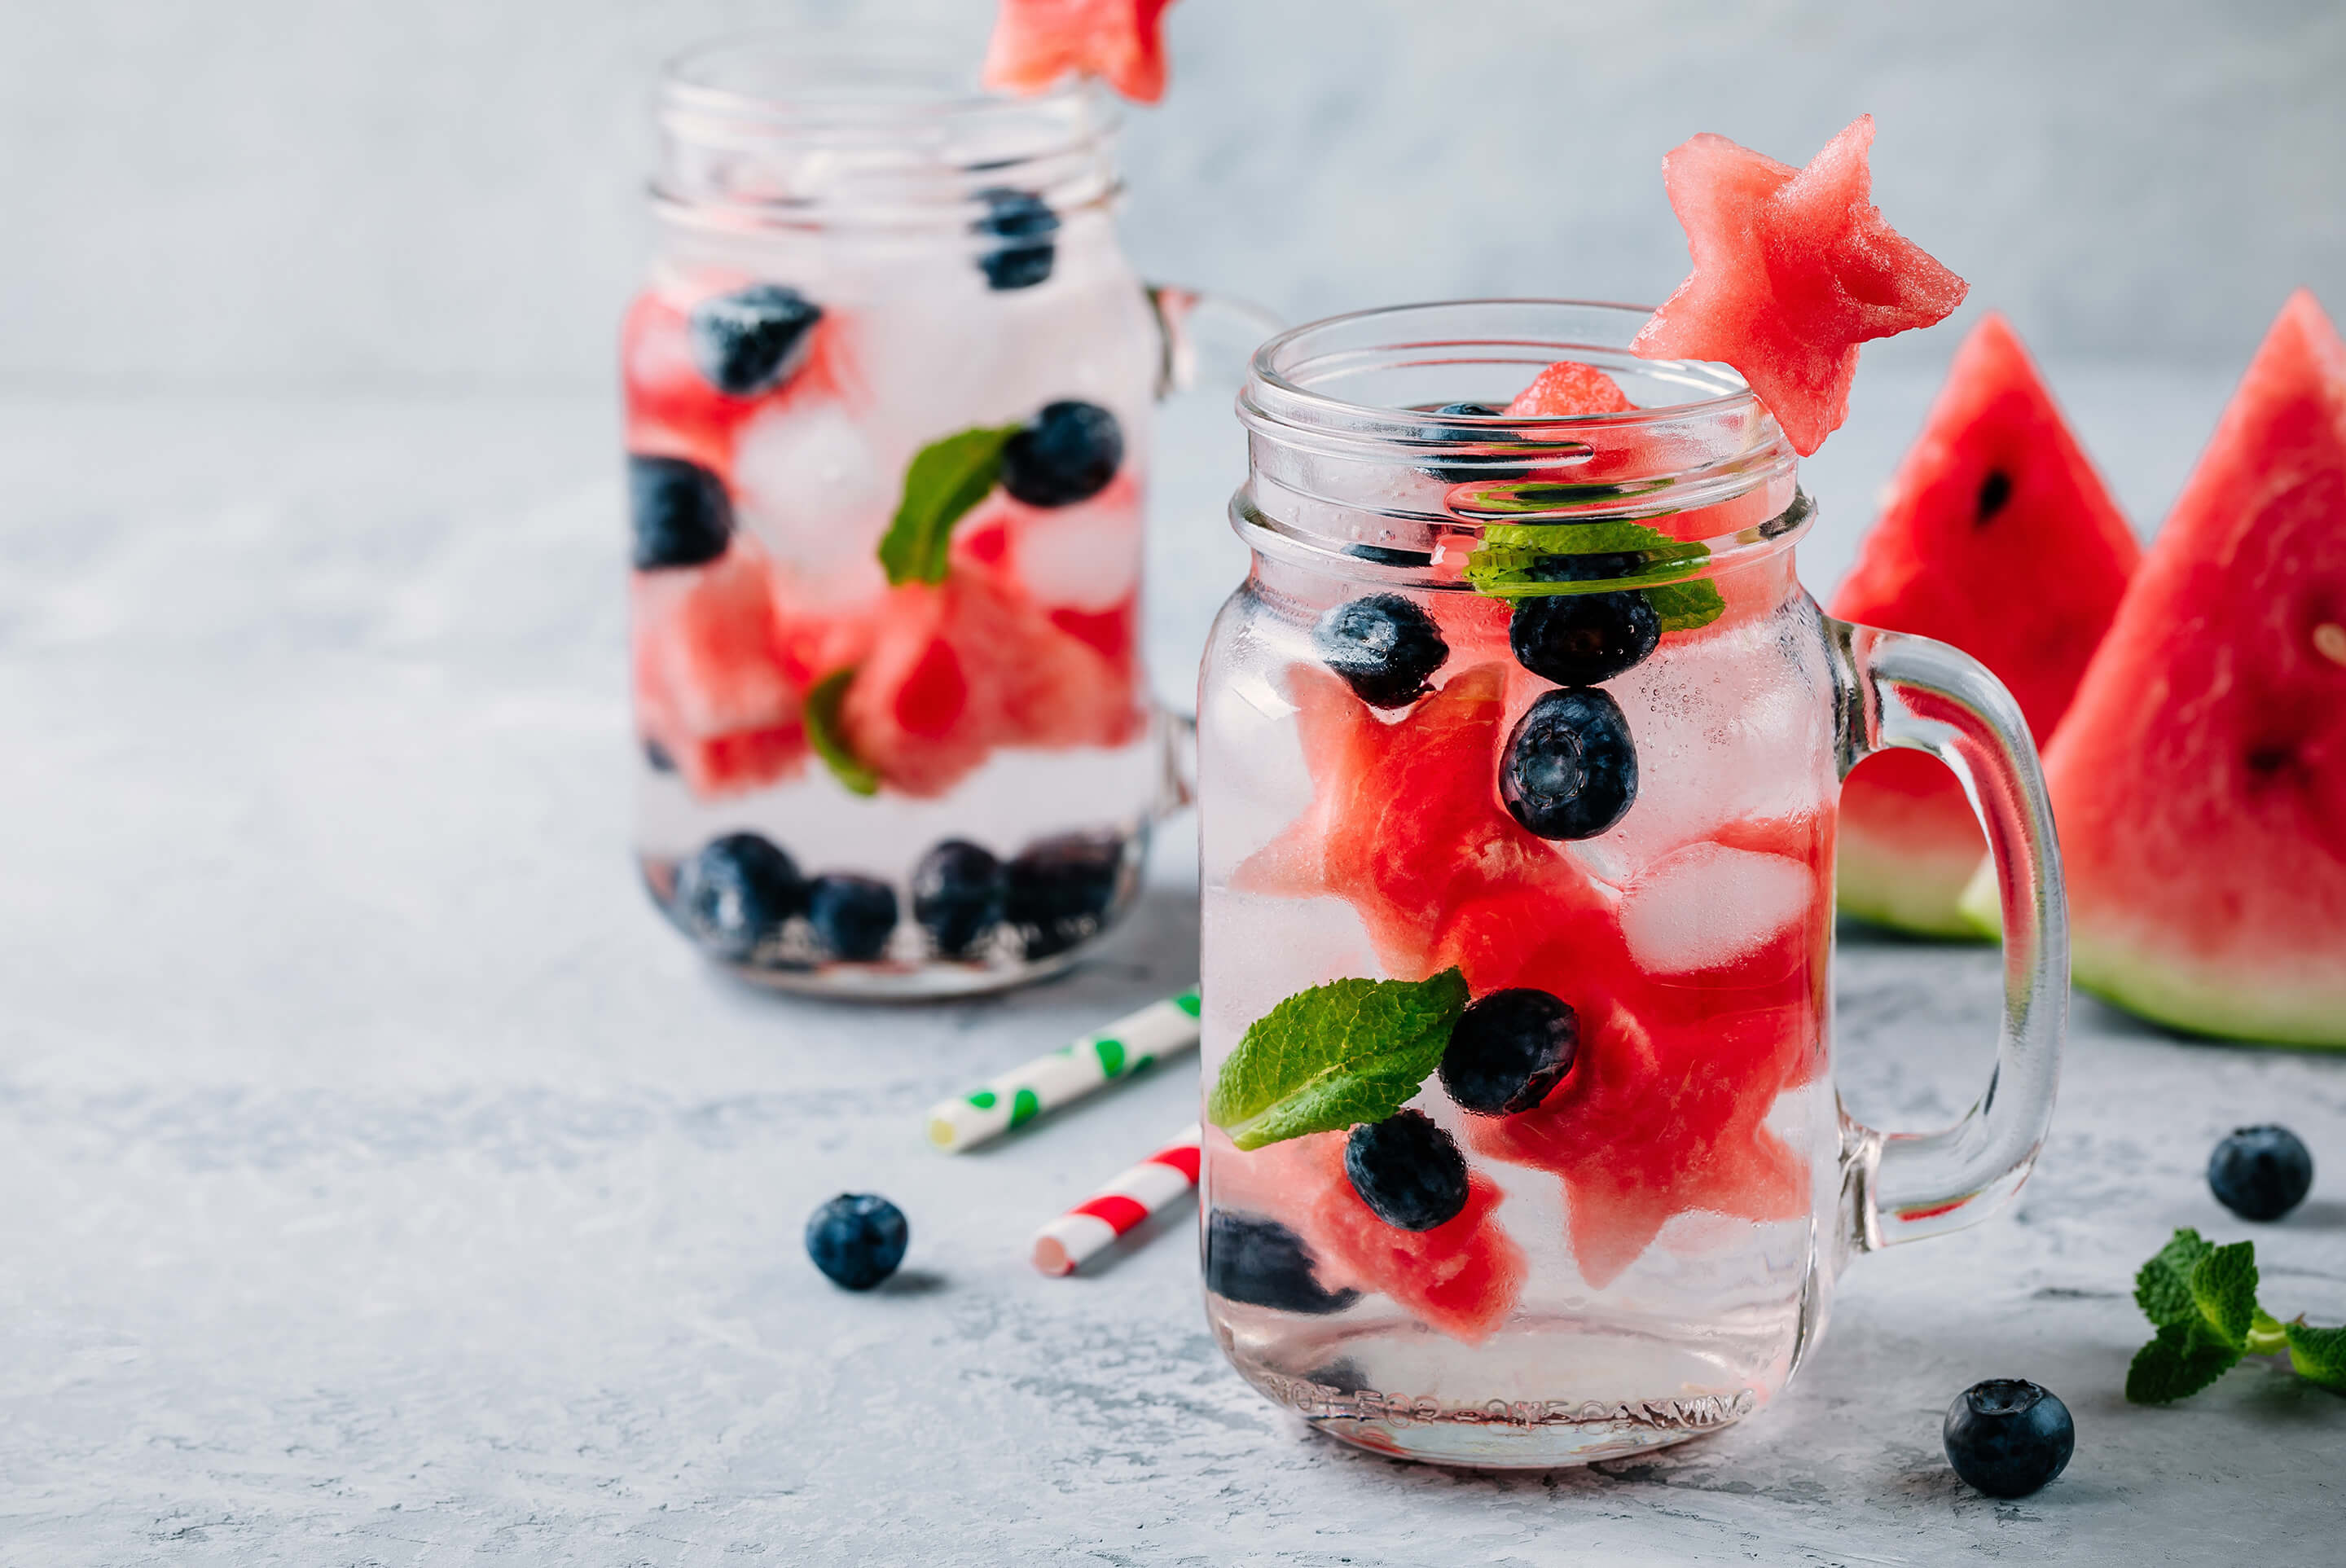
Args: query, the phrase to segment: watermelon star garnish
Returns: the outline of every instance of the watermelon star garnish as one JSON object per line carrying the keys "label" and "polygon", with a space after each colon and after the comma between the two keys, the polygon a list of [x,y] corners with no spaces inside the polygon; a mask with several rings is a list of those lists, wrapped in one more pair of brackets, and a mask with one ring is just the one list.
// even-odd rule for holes
{"label": "watermelon star garnish", "polygon": [[1689,276],[1639,331],[1631,347],[1643,357],[1718,361],[1736,368],[1773,413],[1798,453],[1810,455],[1843,421],[1862,342],[1933,324],[1953,311],[1968,290],[1964,281],[1890,226],[1872,201],[1868,156],[1874,125],[1870,115],[1858,117],[1798,171],[1717,135],[1699,134],[1665,155],[1663,173],[1671,205],[1687,234],[1693,264]]}
{"label": "watermelon star garnish", "polygon": [[1024,94],[1045,91],[1070,72],[1096,76],[1125,98],[1153,104],[1161,98],[1168,76],[1161,31],[1163,14],[1173,0],[1003,0],[982,74],[987,87]]}

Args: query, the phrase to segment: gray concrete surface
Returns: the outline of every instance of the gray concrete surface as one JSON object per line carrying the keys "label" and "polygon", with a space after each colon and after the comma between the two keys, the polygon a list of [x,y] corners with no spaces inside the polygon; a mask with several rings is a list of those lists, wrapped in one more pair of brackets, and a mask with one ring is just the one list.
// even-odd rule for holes
{"label": "gray concrete surface", "polygon": [[[1076,975],[1012,999],[896,1013],[778,1001],[709,974],[644,904],[625,855],[627,750],[614,422],[599,400],[209,400],[0,404],[0,1563],[15,1568],[146,1564],[1341,1563],[2334,1563],[2346,1402],[2257,1366],[2178,1409],[2136,1410],[2117,1392],[2144,1327],[2127,1296],[2132,1269],[2179,1223],[2237,1237],[2198,1174],[2211,1141],[2237,1123],[2281,1118],[2313,1143],[2322,1177],[2300,1215],[2256,1233],[2271,1309],[2346,1321],[2346,1062],[2178,1043],[2081,1000],[2054,1138],[2015,1212],[1977,1231],[1858,1263],[1824,1346],[1780,1405],[1739,1429],[1640,1461],[1501,1480],[1398,1465],[1311,1436],[1226,1370],[1202,1325],[1185,1217],[1091,1278],[1045,1281],[1022,1258],[1030,1229],[1192,1114],[1193,1080],[1176,1067],[984,1155],[951,1162],[922,1145],[919,1112],[935,1097],[1195,974],[1195,891],[1176,834],[1133,927]],[[1983,1080],[1997,990],[1992,954],[1850,937],[1840,971],[1843,1086],[1856,1114],[1894,1126],[1949,1120]],[[2015,1504],[1969,1494],[1938,1457],[1939,1416],[1956,1390],[1989,1374],[2036,1377],[2076,1411],[2077,1459],[2055,1487]],[[2138,515],[2165,504],[2226,387],[2188,373],[2109,383],[2054,369]],[[1810,473],[1827,510],[1808,565],[1828,586],[1930,386],[1883,374],[1861,382],[1860,416]],[[1230,564],[1209,504],[1233,476],[1201,454],[1175,493],[1155,560],[1159,660],[1193,657]],[[797,1232],[811,1206],[842,1187],[889,1192],[913,1217],[906,1274],[869,1298],[837,1293],[802,1258]]]}

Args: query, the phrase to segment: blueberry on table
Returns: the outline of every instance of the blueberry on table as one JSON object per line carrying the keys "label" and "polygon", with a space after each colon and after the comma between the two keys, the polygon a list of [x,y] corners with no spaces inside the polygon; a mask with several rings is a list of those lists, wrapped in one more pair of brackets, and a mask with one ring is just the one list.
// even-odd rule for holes
{"label": "blueberry on table", "polygon": [[1532,988],[1514,988],[1493,993],[1471,1003],[1455,1023],[1437,1071],[1451,1098],[1469,1113],[1492,1116],[1518,1114],[1538,1106],[1571,1070],[1576,1056],[1579,1031],[1576,1009],[1550,993]]}
{"label": "blueberry on table", "polygon": [[[1660,637],[1660,619],[1645,594],[1635,590],[1531,596],[1517,599],[1510,618],[1509,641],[1517,662],[1532,673],[1562,686],[1590,686],[1607,680],[1639,664],[1655,651]],[[1535,581],[1593,581],[1629,575],[1643,565],[1637,555],[1604,555],[1547,556],[1526,574]]]}
{"label": "blueberry on table", "polygon": [[898,920],[897,894],[889,884],[868,877],[841,873],[827,873],[814,878],[809,888],[808,914],[818,940],[831,957],[849,962],[870,962],[882,955]]}
{"label": "blueberry on table", "polygon": [[2310,1188],[2313,1172],[2310,1149],[2295,1134],[2276,1125],[2239,1128],[2218,1143],[2208,1166],[2208,1183],[2218,1200],[2240,1217],[2259,1221],[2277,1220],[2300,1205]]}
{"label": "blueberry on table", "polygon": [[636,570],[646,571],[699,565],[722,556],[728,546],[734,524],[732,506],[722,479],[711,470],[686,460],[673,457],[630,455],[627,460],[632,531],[632,563]]}
{"label": "blueberry on table", "polygon": [[1046,202],[1032,193],[1007,188],[990,188],[976,194],[990,210],[972,227],[979,234],[997,237],[1005,242],[982,253],[978,264],[991,289],[997,291],[1023,290],[1046,281],[1053,270],[1056,253],[1054,236],[1061,221]]}
{"label": "blueberry on table", "polygon": [[1955,1398],[1945,1417],[1942,1438],[1949,1462],[1963,1481],[1987,1495],[2004,1498],[2023,1497],[2038,1490],[2060,1474],[2075,1451],[2075,1428],[2070,1413],[2060,1399],[2032,1381],[1998,1379],[1978,1382]]}
{"label": "blueberry on table", "polygon": [[1020,931],[1025,957],[1038,960],[1067,950],[1099,930],[1113,905],[1124,869],[1124,845],[1118,836],[1077,833],[1055,837],[1030,844],[1005,867],[1004,918]]}
{"label": "blueberry on table", "polygon": [[1499,782],[1502,803],[1525,830],[1549,840],[1585,840],[1605,832],[1619,820],[1635,800],[1637,786],[1637,759],[1624,713],[1608,693],[1592,687],[1545,692],[1525,711],[1510,734]]}
{"label": "blueberry on table", "polygon": [[688,336],[692,361],[703,378],[720,392],[738,397],[756,396],[783,382],[803,364],[811,345],[811,332],[823,312],[794,289],[774,284],[759,284],[699,300],[688,314]]}
{"label": "blueberry on table", "polygon": [[949,840],[933,846],[916,865],[911,881],[914,920],[928,932],[938,954],[949,958],[961,956],[1003,920],[1007,881],[1002,862],[987,850],[964,840]]}
{"label": "blueberry on table", "polygon": [[755,832],[740,832],[714,839],[678,868],[671,907],[675,919],[709,951],[727,960],[742,962],[780,931],[787,920],[807,908],[808,887],[790,854]]}
{"label": "blueberry on table", "polygon": [[1429,690],[1430,678],[1449,657],[1449,647],[1429,613],[1408,598],[1395,594],[1376,594],[1338,605],[1321,616],[1312,629],[1313,646],[1324,663],[1366,703],[1386,708],[1404,707]]}
{"label": "blueberry on table", "polygon": [[840,1287],[859,1291],[872,1288],[896,1272],[908,1246],[909,1227],[902,1210],[882,1196],[866,1194],[841,1194],[819,1207],[809,1218],[805,1230],[805,1247],[816,1267]]}
{"label": "blueberry on table", "polygon": [[1209,1218],[1205,1245],[1204,1271],[1207,1289],[1225,1299],[1300,1314],[1324,1315],[1342,1311],[1361,1298],[1357,1289],[1327,1290],[1313,1274],[1313,1257],[1300,1237],[1274,1219],[1218,1209]]}
{"label": "blueberry on table", "polygon": [[1014,498],[1035,507],[1054,508],[1083,502],[1102,492],[1115,477],[1124,456],[1124,440],[1115,413],[1101,405],[1079,400],[1061,400],[1045,405],[1003,448],[1002,484]]}
{"label": "blueberry on table", "polygon": [[[1481,481],[1500,482],[1527,478],[1530,470],[1514,464],[1429,464],[1419,470],[1428,476],[1452,484]],[[1428,442],[1503,443],[1519,439],[1514,433],[1503,430],[1435,425],[1426,425],[1419,433]],[[1502,407],[1470,402],[1445,403],[1432,411],[1434,414],[1478,417],[1502,417],[1507,412]]]}
{"label": "blueberry on table", "polygon": [[1356,1125],[1347,1138],[1344,1166],[1354,1192],[1378,1218],[1399,1228],[1418,1232],[1430,1230],[1455,1217],[1464,1208],[1470,1192],[1465,1157],[1452,1136],[1421,1111],[1403,1110],[1379,1123]]}

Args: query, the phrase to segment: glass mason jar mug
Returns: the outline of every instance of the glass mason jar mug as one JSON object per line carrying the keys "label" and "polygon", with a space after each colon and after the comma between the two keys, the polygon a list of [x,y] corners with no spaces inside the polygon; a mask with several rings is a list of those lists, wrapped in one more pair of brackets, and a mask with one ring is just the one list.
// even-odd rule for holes
{"label": "glass mason jar mug", "polygon": [[1167,767],[1177,728],[1150,706],[1137,645],[1142,515],[1152,401],[1177,377],[1180,292],[1144,290],[1117,245],[1113,103],[1089,85],[1017,100],[975,95],[952,71],[914,62],[811,57],[784,36],[708,46],[669,66],[658,97],[658,251],[624,327],[622,355],[633,529],[633,687],[641,751],[636,850],[653,897],[707,952],[752,977],[788,988],[887,997],[994,989],[1063,967],[1130,904],[1151,820],[1180,793]]}
{"label": "glass mason jar mug", "polygon": [[[1229,1358],[1259,1390],[1340,1437],[1393,1454],[1471,1465],[1547,1467],[1659,1447],[1739,1419],[1778,1394],[1823,1329],[1835,1273],[1851,1254],[1968,1225],[2002,1207],[2027,1174],[2049,1118],[2066,995],[2066,924],[2049,816],[2027,727],[1987,670],[1944,645],[1830,620],[1797,584],[1791,553],[1812,512],[1776,422],[1730,371],[1627,353],[1644,312],[1618,306],[1489,301],[1382,311],[1298,329],[1262,348],[1239,404],[1252,458],[1231,513],[1255,564],[1219,618],[1200,681],[1199,733],[1207,1127],[1201,1191],[1209,1317]],[[1832,849],[1840,779],[1885,745],[1934,753],[1974,790],[2001,872],[2008,989],[1996,1078],[1962,1125],[1933,1135],[1882,1135],[1842,1115],[1830,1077]],[[1636,406],[1624,412],[1519,420],[1494,414],[1543,365],[1569,359],[1606,372]]]}

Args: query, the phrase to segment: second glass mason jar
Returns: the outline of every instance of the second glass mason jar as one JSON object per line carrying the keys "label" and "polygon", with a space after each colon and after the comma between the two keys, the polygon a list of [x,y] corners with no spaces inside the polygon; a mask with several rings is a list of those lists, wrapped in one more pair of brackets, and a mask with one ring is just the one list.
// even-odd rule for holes
{"label": "second glass mason jar", "polygon": [[[1658,1447],[1733,1421],[1775,1397],[1824,1329],[1835,1273],[1852,1253],[1970,1224],[2002,1206],[2029,1170],[2049,1116],[2066,993],[2066,942],[2049,815],[2025,722],[1992,675],[1951,647],[1831,621],[1798,585],[1792,551],[1811,514],[1776,421],[1730,371],[1627,352],[1645,312],[1617,306],[1503,300],[1381,311],[1296,330],[1262,348],[1239,405],[1252,459],[1231,514],[1255,565],[1218,620],[1199,687],[1205,1131],[1201,1195],[1208,1316],[1226,1353],[1254,1386],[1333,1434],[1390,1453],[1470,1465],[1548,1467]],[[1832,852],[1840,779],[1861,757],[1889,744],[1933,751],[1973,788],[2001,870],[2008,972],[2005,1021],[1994,1087],[1961,1125],[1932,1135],[1879,1135],[1842,1115],[1830,1078]],[[1617,383],[1617,412],[1525,419],[1498,412],[1545,365],[1568,360]]]}
{"label": "second glass mason jar", "polygon": [[707,952],[752,977],[790,988],[881,997],[990,990],[1063,967],[1130,904],[1151,819],[1168,802],[1168,726],[1150,704],[1139,653],[1141,533],[1152,402],[1172,377],[1168,314],[1188,297],[1146,290],[1117,247],[1114,105],[1089,84],[1017,100],[977,95],[949,67],[808,54],[792,37],[724,41],[675,61],[659,91],[657,256],[625,324],[622,350],[633,529],[633,684],[642,757],[636,849],[654,897]]}

